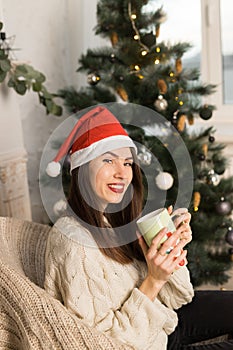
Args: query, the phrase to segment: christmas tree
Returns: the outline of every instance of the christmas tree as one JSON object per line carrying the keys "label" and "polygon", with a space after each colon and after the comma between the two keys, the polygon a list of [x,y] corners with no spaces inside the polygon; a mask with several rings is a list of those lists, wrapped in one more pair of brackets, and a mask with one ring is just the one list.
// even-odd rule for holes
{"label": "christmas tree", "polygon": [[[233,179],[224,177],[227,161],[223,154],[224,145],[216,143],[214,135],[215,130],[211,127],[195,131],[194,120],[199,117],[204,120],[210,119],[215,108],[211,105],[203,104],[203,97],[213,93],[215,86],[201,83],[199,69],[187,69],[183,67],[183,56],[192,46],[188,43],[177,43],[173,45],[160,41],[160,28],[166,17],[162,7],[152,12],[145,11],[146,0],[100,0],[97,6],[97,25],[94,33],[110,40],[108,46],[89,50],[81,56],[78,71],[87,74],[88,85],[78,91],[73,87],[67,87],[58,92],[68,110],[73,113],[98,103],[108,103],[111,109],[115,102],[122,101],[125,109],[126,103],[143,106],[160,114],[174,129],[187,147],[193,168],[192,191],[189,207],[192,217],[193,240],[187,248],[189,252],[189,267],[193,284],[197,286],[204,283],[222,284],[228,280],[227,272],[232,266],[233,246],[233,234],[231,212],[233,197]],[[164,135],[162,144],[159,135],[163,134],[164,123],[158,121],[155,126],[151,113],[145,113],[141,119],[141,127],[128,126],[128,121],[124,120],[125,112],[120,119],[133,139],[143,145],[139,150],[139,158],[146,180],[145,187],[150,189],[147,211],[160,207],[165,197],[165,205],[174,204],[177,196],[180,179],[168,148],[171,135]],[[158,161],[160,169],[153,160],[153,154]],[[135,108],[135,118],[138,113]],[[175,151],[179,153],[179,146]]]}

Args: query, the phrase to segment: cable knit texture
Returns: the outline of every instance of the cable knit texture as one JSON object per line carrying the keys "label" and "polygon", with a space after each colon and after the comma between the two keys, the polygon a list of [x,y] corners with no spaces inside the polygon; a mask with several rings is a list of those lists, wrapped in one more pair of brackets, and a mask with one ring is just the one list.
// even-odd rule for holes
{"label": "cable knit texture", "polygon": [[45,290],[52,296],[58,299],[72,312],[84,321],[86,325],[93,327],[111,337],[115,338],[136,349],[150,350],[165,350],[167,343],[167,335],[174,331],[178,321],[174,310],[191,301],[193,296],[193,289],[190,282],[189,273],[185,266],[175,272],[161,290],[159,296],[153,302],[138,289],[140,284],[147,274],[145,262],[140,262],[135,259],[134,263],[123,265],[112,260],[101,253],[88,231],[73,218],[65,217],[59,219],[50,232],[47,243],[46,258]]}
{"label": "cable knit texture", "polygon": [[77,317],[57,300],[49,295],[46,291],[41,288],[44,283],[45,254],[46,242],[51,227],[18,219],[5,217],[0,217],[0,350],[76,350],[128,350],[132,348],[115,339],[111,338],[106,334],[90,327]]}

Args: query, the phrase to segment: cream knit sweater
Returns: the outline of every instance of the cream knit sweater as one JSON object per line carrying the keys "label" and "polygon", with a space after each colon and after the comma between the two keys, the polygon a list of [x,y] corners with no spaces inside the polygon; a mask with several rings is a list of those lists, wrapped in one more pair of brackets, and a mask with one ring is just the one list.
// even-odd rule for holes
{"label": "cream knit sweater", "polygon": [[174,331],[178,321],[176,313],[173,309],[177,309],[192,300],[193,294],[193,289],[190,282],[189,273],[185,266],[175,272],[161,290],[157,299],[153,302],[138,289],[140,284],[146,275],[146,264],[135,259],[134,263],[123,265],[114,261],[103,255],[97,247],[89,232],[72,217],[61,217],[51,230],[47,244],[46,257],[46,264],[45,289],[54,297],[60,300],[67,308],[73,312],[87,324],[137,349],[149,350],[165,350],[167,343],[167,335]]}

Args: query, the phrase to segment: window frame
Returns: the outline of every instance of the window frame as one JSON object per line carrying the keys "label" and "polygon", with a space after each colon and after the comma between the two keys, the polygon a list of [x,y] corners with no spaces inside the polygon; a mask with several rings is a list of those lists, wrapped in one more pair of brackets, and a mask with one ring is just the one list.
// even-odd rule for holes
{"label": "window frame", "polygon": [[[223,128],[224,124],[233,126],[232,125],[233,105],[223,103],[224,96],[223,95],[223,68],[221,34],[221,25],[220,0],[201,0],[202,31],[202,46],[201,69],[202,81],[217,85],[216,92],[207,98],[206,102],[217,106],[212,119],[216,125],[220,124]],[[224,135],[226,133],[225,129]]]}

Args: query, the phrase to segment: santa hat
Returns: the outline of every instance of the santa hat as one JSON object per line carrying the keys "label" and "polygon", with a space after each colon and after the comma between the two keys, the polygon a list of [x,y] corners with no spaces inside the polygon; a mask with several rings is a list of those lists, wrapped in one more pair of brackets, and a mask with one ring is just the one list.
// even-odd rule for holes
{"label": "santa hat", "polygon": [[70,152],[71,164],[71,171],[76,168],[84,164],[109,151],[123,147],[132,147],[137,151],[136,147],[132,140],[116,118],[105,106],[97,106],[89,111],[80,118],[59,150],[56,156],[51,163],[49,163],[46,169],[47,174],[52,177],[57,177],[60,173],[61,169],[60,160]]}

